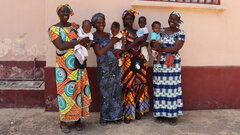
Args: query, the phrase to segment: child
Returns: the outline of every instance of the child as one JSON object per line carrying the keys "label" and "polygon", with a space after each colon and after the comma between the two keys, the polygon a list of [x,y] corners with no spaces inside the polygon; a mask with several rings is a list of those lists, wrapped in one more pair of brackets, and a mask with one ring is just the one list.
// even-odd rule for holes
{"label": "child", "polygon": [[78,34],[78,39],[82,39],[86,37],[89,37],[89,41],[90,40],[87,46],[87,48],[87,49],[84,46],[80,45],[81,44],[75,46],[74,49],[74,54],[80,63],[83,64],[86,59],[87,55],[88,57],[88,52],[87,50],[88,49],[89,50],[93,40],[93,35],[94,34],[90,33],[92,25],[90,21],[89,20],[85,20],[82,22],[82,26],[78,29],[77,28]]}
{"label": "child", "polygon": [[[153,33],[151,35],[151,43],[160,43],[160,47],[163,48],[163,46],[164,48],[163,43],[161,39],[160,32],[161,27],[161,23],[157,21],[155,21],[152,23],[152,27]],[[157,65],[158,67],[156,68],[160,68],[160,61],[162,53],[163,52],[160,52],[156,51],[157,46],[158,47],[157,45],[153,45],[152,48],[152,55],[153,57],[157,57]]]}
{"label": "child", "polygon": [[[110,37],[113,38],[111,37],[116,37],[120,39],[121,41],[118,42],[114,44],[114,49],[119,50],[120,50],[124,51],[125,49],[125,41],[123,36],[119,30],[120,30],[120,24],[117,22],[113,22],[111,26]],[[119,62],[118,66],[122,66],[123,63],[122,62],[121,56],[119,54],[117,57]]]}
{"label": "child", "polygon": [[[139,18],[138,22],[140,29],[138,29],[137,34],[138,37],[147,36],[148,36],[149,33],[147,28],[146,25],[147,24],[146,21],[146,17],[142,16],[140,17]],[[147,49],[146,45],[145,47],[144,45],[141,49],[141,51],[147,61],[149,61],[149,57]]]}

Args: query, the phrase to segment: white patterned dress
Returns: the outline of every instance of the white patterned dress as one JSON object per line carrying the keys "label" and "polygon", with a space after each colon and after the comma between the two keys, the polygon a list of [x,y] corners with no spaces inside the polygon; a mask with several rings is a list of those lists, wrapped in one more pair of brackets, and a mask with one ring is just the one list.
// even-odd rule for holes
{"label": "white patterned dress", "polygon": [[[157,68],[157,61],[155,57],[153,68],[153,78],[154,100],[154,107],[153,116],[156,117],[166,117],[171,118],[178,117],[178,115],[183,115],[183,105],[182,94],[181,73],[181,58],[179,53],[170,53],[176,56],[174,62],[173,67],[165,65],[164,63],[166,58],[167,53],[163,52],[160,63],[161,67],[162,68]],[[185,41],[185,34],[183,30],[181,30],[177,32],[170,35],[166,34],[164,29],[161,30],[161,31],[165,46],[170,47],[170,46],[174,46],[176,39],[180,40]]]}

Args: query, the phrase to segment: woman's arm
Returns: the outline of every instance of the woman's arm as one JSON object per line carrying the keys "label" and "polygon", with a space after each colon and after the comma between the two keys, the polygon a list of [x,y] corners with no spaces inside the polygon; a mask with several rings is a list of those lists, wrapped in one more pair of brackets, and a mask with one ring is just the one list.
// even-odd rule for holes
{"label": "woman's arm", "polygon": [[106,47],[100,48],[100,44],[98,43],[93,44],[93,48],[95,53],[97,56],[101,56],[105,54],[112,46],[114,44],[119,41],[119,39],[115,37],[113,37],[109,43],[107,44],[109,45],[104,46]]}
{"label": "woman's arm", "polygon": [[143,36],[139,37],[138,38],[139,42],[145,42],[147,40],[148,34],[144,34]]}
{"label": "woman's arm", "polygon": [[[139,42],[145,42],[147,40],[148,34],[143,34],[145,35],[134,40],[135,41],[130,44],[131,45],[126,46],[126,49],[125,50],[127,51],[134,47],[136,44],[139,44]],[[146,46],[146,44],[141,44],[141,46],[144,45],[142,46]]]}
{"label": "woman's arm", "polygon": [[150,42],[140,42],[140,46],[142,47],[146,46],[144,47],[148,47],[149,43]]}
{"label": "woman's arm", "polygon": [[123,35],[121,39],[122,43],[122,51],[125,51],[126,41],[126,40]]}
{"label": "woman's arm", "polygon": [[61,38],[62,37],[59,37],[52,41],[52,42],[56,47],[57,48],[60,50],[66,50],[72,48],[74,48],[75,45],[80,44],[85,46],[87,41],[88,40],[89,40],[88,36],[87,38],[84,38],[80,40],[74,40],[70,42],[64,42],[64,44]]}
{"label": "woman's arm", "polygon": [[136,40],[138,39],[134,40],[135,41],[125,47],[125,51],[128,51],[132,48],[139,42]]}
{"label": "woman's arm", "polygon": [[177,39],[174,45],[175,46],[161,48],[159,44],[158,49],[158,51],[170,53],[174,52],[173,53],[177,52],[183,47],[184,41],[180,40]]}

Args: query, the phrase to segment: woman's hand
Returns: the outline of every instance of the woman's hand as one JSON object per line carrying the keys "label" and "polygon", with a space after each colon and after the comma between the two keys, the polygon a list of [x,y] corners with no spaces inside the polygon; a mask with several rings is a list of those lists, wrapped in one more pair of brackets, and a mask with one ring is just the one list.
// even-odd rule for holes
{"label": "woman's hand", "polygon": [[84,45],[82,46],[87,47],[87,43],[89,43],[90,39],[89,41],[89,37],[86,37],[80,40],[78,40],[79,42],[79,44]]}
{"label": "woman's hand", "polygon": [[143,46],[147,47],[149,43],[147,42],[141,42],[139,43],[141,47],[145,47]]}
{"label": "woman's hand", "polygon": [[148,35],[149,34],[144,34],[144,36],[140,37],[139,37],[136,39],[135,40],[136,43],[139,44],[139,42],[146,42]]}
{"label": "woman's hand", "polygon": [[112,51],[114,55],[118,58],[120,58],[121,54],[122,54],[122,50],[116,49]]}
{"label": "woman's hand", "polygon": [[57,48],[60,50],[66,50],[72,48],[74,48],[75,45],[79,44],[80,40],[73,40],[69,42],[63,42],[61,38],[62,37],[59,37],[52,41],[52,42],[56,47]]}
{"label": "woman's hand", "polygon": [[113,44],[114,44],[120,41],[120,39],[116,37],[112,37],[110,42]]}
{"label": "woman's hand", "polygon": [[162,49],[159,45],[157,48],[158,52],[163,52],[163,47]]}

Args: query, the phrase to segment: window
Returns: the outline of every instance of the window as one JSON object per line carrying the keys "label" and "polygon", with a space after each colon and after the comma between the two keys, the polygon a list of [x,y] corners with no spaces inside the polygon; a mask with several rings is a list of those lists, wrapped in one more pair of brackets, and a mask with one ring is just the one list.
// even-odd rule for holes
{"label": "window", "polygon": [[207,4],[220,5],[220,0],[144,0],[147,1],[157,1],[168,2],[172,2],[187,3],[192,3],[203,4]]}

